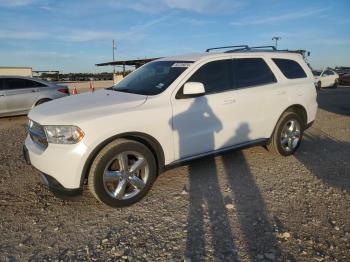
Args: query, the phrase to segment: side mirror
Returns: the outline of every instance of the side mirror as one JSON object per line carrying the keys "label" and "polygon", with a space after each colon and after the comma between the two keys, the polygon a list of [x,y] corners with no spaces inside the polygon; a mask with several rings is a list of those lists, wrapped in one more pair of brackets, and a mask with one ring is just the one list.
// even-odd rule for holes
{"label": "side mirror", "polygon": [[186,82],[183,88],[183,95],[186,96],[190,96],[194,97],[197,96],[204,95],[205,91],[204,85],[202,83],[198,82]]}

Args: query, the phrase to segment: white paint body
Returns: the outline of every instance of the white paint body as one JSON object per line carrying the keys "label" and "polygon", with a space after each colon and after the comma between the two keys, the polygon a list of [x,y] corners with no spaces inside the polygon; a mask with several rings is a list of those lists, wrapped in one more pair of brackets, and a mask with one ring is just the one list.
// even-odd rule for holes
{"label": "white paint body", "polygon": [[315,82],[321,82],[321,88],[330,87],[334,86],[335,84],[339,79],[339,75],[334,71],[330,69],[324,69],[320,75],[315,77]]}
{"label": "white paint body", "polygon": [[[103,142],[112,137],[123,133],[136,132],[150,135],[158,141],[164,151],[165,165],[175,162],[184,158],[217,150],[253,140],[269,138],[281,114],[292,105],[300,105],[304,107],[307,113],[307,123],[313,122],[317,111],[316,94],[313,81],[313,75],[299,54],[270,52],[248,52],[246,53],[209,53],[198,55],[164,58],[161,60],[180,61],[195,61],[161,94],[153,96],[146,96],[124,93],[111,90],[102,90],[92,93],[87,93],[60,99],[34,109],[29,113],[29,118],[42,125],[74,125],[80,127],[85,133],[84,139],[77,144],[69,145],[49,144],[45,150],[41,149],[27,137],[26,143],[32,165],[41,171],[53,177],[67,189],[79,188],[83,172],[83,167],[92,151]],[[224,92],[206,95],[194,98],[176,99],[175,95],[193,73],[203,65],[211,61],[226,59],[245,58],[263,58],[269,66],[277,79],[276,83],[260,86],[241,89],[234,89]],[[307,74],[306,78],[292,80],[285,77],[271,59],[275,57],[296,60],[302,67]]]}

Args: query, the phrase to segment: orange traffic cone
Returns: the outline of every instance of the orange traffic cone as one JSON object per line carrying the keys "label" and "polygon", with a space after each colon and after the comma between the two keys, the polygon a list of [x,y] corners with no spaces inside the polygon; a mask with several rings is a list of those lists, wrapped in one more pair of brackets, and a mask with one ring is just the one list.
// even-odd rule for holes
{"label": "orange traffic cone", "polygon": [[78,94],[76,87],[74,87],[72,94],[74,95]]}
{"label": "orange traffic cone", "polygon": [[94,87],[92,81],[90,81],[90,92],[94,92]]}

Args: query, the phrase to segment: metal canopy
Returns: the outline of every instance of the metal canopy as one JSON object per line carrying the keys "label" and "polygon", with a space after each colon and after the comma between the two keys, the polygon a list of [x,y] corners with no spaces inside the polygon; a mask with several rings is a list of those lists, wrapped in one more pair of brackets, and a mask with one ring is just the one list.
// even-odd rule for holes
{"label": "metal canopy", "polygon": [[96,66],[134,66],[138,67],[143,65],[154,60],[158,59],[160,58],[148,58],[146,59],[125,60],[122,60],[109,62],[101,63],[96,64]]}

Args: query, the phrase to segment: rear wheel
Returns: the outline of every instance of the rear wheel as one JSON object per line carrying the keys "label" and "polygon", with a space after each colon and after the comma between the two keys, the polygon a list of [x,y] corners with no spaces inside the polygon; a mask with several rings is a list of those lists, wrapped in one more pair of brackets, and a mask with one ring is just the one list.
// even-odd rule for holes
{"label": "rear wheel", "polygon": [[292,154],[296,151],[299,146],[301,142],[304,128],[303,122],[300,116],[296,113],[291,111],[286,111],[281,117],[276,126],[272,136],[267,146],[269,150],[279,155],[288,156]]}
{"label": "rear wheel", "polygon": [[112,207],[119,207],[131,205],[144,197],[150,189],[157,175],[156,161],[151,151],[144,145],[135,141],[123,139],[119,139],[112,142],[102,149],[96,157],[90,169],[88,180],[89,189],[100,202]]}
{"label": "rear wheel", "polygon": [[319,90],[321,89],[321,81],[318,81],[316,85],[316,89]]}
{"label": "rear wheel", "polygon": [[333,88],[337,88],[339,83],[339,81],[337,78],[334,83]]}

